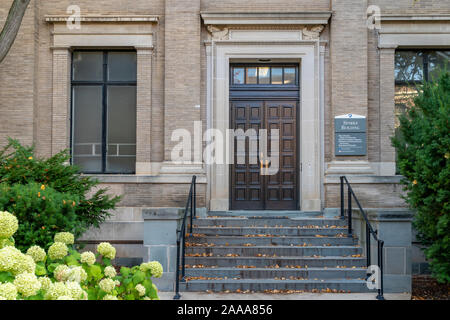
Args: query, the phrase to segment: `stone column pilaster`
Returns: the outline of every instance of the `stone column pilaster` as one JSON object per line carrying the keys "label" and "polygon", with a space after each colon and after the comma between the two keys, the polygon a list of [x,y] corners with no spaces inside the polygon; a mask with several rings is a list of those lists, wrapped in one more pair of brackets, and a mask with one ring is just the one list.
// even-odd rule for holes
{"label": "stone column pilaster", "polygon": [[380,53],[380,116],[380,169],[380,175],[395,175],[395,148],[392,147],[390,138],[394,135],[395,131],[395,52],[396,46],[385,46],[379,47]]}
{"label": "stone column pilaster", "polygon": [[152,60],[153,48],[149,47],[141,48],[136,46],[137,58],[137,102],[136,145],[136,174],[152,174],[151,155],[151,141],[152,119]]}
{"label": "stone column pilaster", "polygon": [[70,52],[69,47],[53,47],[53,78],[52,82],[53,86],[52,107],[52,136],[51,153],[54,155],[61,151],[70,147]]}

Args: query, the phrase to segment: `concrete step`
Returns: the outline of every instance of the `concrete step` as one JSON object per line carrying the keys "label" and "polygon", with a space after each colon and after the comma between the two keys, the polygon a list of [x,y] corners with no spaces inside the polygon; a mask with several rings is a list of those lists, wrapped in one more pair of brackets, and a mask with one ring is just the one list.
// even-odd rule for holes
{"label": "concrete step", "polygon": [[207,217],[255,217],[260,218],[258,217],[269,218],[285,218],[290,217],[288,218],[295,217],[300,218],[317,217],[315,218],[323,217],[323,213],[319,212],[312,212],[292,210],[292,211],[267,210],[266,210],[237,210],[233,211],[211,211],[207,213]]}
{"label": "concrete step", "polygon": [[264,217],[256,218],[258,217],[240,218],[225,218],[213,218],[195,219],[194,224],[193,222],[194,227],[220,226],[229,227],[270,227],[281,226],[286,227],[309,226],[346,226],[348,221],[341,219],[334,219],[326,218],[328,219],[312,218],[273,218],[269,219]]}
{"label": "concrete step", "polygon": [[208,247],[187,247],[186,252],[187,256],[192,255],[204,255],[217,257],[230,255],[238,255],[242,257],[256,257],[261,255],[268,256],[288,257],[331,256],[343,256],[362,255],[362,248],[353,246],[323,247],[325,246],[311,247],[279,246],[262,246],[254,247],[238,246]]}
{"label": "concrete step", "polygon": [[339,235],[346,236],[347,229],[342,227],[336,228],[308,228],[286,227],[287,228],[265,227],[197,227],[193,229],[193,234],[223,236],[231,236],[229,235],[239,236],[252,235],[256,236],[261,235],[266,236],[270,235],[283,236],[314,236],[318,235],[327,236],[335,236]]}
{"label": "concrete step", "polygon": [[238,278],[241,279],[271,279],[285,277],[288,281],[292,277],[296,278],[309,279],[365,279],[367,270],[364,268],[326,268],[312,268],[304,269],[282,268],[277,269],[271,268],[255,268],[251,269],[229,268],[188,268],[186,271],[186,277],[201,277],[213,279],[214,278],[225,279],[223,278],[232,279]]}
{"label": "concrete step", "polygon": [[244,279],[242,280],[196,280],[188,281],[184,283],[180,283],[180,287],[182,291],[200,292],[201,291],[223,292],[225,291],[236,292],[237,290],[244,291],[248,290],[258,292],[278,290],[302,290],[306,291],[321,290],[326,290],[326,289],[349,292],[369,292],[365,280],[340,280],[286,280],[282,281],[270,279]]}
{"label": "concrete step", "polygon": [[325,257],[186,257],[185,260],[187,266],[197,266],[201,265],[207,267],[235,267],[242,266],[262,268],[278,266],[281,268],[288,266],[315,267],[323,268],[324,267],[330,268],[343,267],[364,267],[366,261],[364,258],[360,258],[336,256],[327,256]]}
{"label": "concrete step", "polygon": [[187,243],[204,244],[212,244],[218,246],[222,246],[227,244],[232,246],[235,245],[242,246],[248,244],[259,246],[267,246],[271,245],[278,246],[289,246],[292,244],[295,246],[299,245],[310,246],[322,246],[326,245],[337,246],[344,245],[342,246],[357,245],[357,239],[345,237],[337,237],[329,236],[325,237],[307,236],[298,236],[292,237],[288,236],[284,237],[250,237],[252,238],[241,236],[222,236],[218,237],[214,236],[206,236],[204,237],[187,237]]}

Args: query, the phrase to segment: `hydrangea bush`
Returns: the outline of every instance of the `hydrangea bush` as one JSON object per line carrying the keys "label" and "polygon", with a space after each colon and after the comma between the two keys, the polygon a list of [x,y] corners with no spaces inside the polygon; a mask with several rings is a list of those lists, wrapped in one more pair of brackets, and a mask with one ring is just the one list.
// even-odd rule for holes
{"label": "hydrangea bush", "polygon": [[131,268],[122,267],[119,272],[112,266],[111,261],[115,258],[116,250],[111,244],[105,242],[97,245],[97,253],[89,251],[80,254],[74,248],[74,235],[67,232],[57,233],[47,252],[42,248],[36,245],[29,248],[25,254],[15,247],[13,236],[19,227],[18,219],[10,212],[0,212],[0,300],[159,300],[157,287],[152,283],[152,278],[162,277],[163,269],[160,263],[155,261],[140,264]]}

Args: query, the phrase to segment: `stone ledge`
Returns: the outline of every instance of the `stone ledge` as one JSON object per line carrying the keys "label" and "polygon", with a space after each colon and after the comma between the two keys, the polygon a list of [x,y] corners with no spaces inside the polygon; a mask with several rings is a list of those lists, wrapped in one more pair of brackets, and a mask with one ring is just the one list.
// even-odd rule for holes
{"label": "stone ledge", "polygon": [[390,221],[388,222],[397,221],[402,221],[404,222],[413,220],[414,214],[412,211],[406,208],[402,209],[403,208],[393,208],[391,209],[365,209],[369,220],[378,221]]}
{"label": "stone ledge", "polygon": [[153,220],[176,220],[181,219],[184,212],[184,209],[180,208],[151,208],[149,209],[144,209],[142,210],[142,214],[144,221]]}
{"label": "stone ledge", "polygon": [[[159,16],[153,15],[87,15],[85,16],[80,16],[79,19],[80,22],[153,22],[155,23],[159,21]],[[70,21],[74,19],[72,15],[45,15],[45,21],[51,23],[64,23]]]}
{"label": "stone ledge", "polygon": [[[171,184],[191,184],[193,175],[186,175],[181,174],[177,175],[161,175],[157,176],[151,175],[86,175],[84,176],[89,176],[98,180],[102,183],[137,183],[135,184],[144,183],[142,184],[148,183]],[[206,176],[202,175],[197,175],[197,184],[207,184]]]}
{"label": "stone ledge", "polygon": [[[399,184],[403,176],[398,175],[394,176],[386,176],[364,175],[345,175],[351,184]],[[340,184],[340,175],[326,175],[324,179],[324,184]]]}

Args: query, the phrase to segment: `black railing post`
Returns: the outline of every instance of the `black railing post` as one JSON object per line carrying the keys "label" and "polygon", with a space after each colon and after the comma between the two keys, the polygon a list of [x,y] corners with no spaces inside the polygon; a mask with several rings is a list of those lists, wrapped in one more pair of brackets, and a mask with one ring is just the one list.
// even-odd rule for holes
{"label": "black railing post", "polygon": [[185,282],[186,281],[185,278],[185,232],[186,232],[185,228],[183,228],[182,233],[183,233],[182,238],[182,249],[181,247],[182,253],[182,273],[181,282]]}
{"label": "black railing post", "polygon": [[[179,275],[180,269],[180,241],[177,235],[177,252],[176,267],[176,276],[175,291],[176,291],[175,295],[173,299],[175,300],[179,300],[181,297],[179,290],[179,286],[180,274]],[[177,233],[178,235],[178,230]]]}
{"label": "black railing post", "polygon": [[371,237],[369,225],[367,223],[366,226],[366,252],[367,262],[367,266],[368,268],[371,264],[371,242],[370,237]]}
{"label": "black railing post", "polygon": [[383,276],[384,278],[383,271],[383,253],[384,241],[380,240],[378,240],[378,265],[380,273],[380,286],[378,290],[378,293],[377,300],[385,300],[384,297],[384,291]]}
{"label": "black railing post", "polygon": [[341,219],[344,219],[345,217],[345,216],[344,209],[345,211],[344,204],[344,200],[345,202],[344,195],[344,178],[342,175],[340,178],[340,209]]}
{"label": "black railing post", "polygon": [[348,185],[348,237],[352,237],[352,194],[350,185]]}
{"label": "black railing post", "polygon": [[193,217],[194,215],[193,208],[194,195],[191,188],[190,200],[191,204],[190,209],[190,228],[189,233],[192,234],[193,230]]}
{"label": "black railing post", "polygon": [[193,184],[193,202],[194,214],[195,219],[196,217],[196,206],[197,208],[196,203],[196,176],[194,176],[193,179],[194,179]]}

